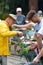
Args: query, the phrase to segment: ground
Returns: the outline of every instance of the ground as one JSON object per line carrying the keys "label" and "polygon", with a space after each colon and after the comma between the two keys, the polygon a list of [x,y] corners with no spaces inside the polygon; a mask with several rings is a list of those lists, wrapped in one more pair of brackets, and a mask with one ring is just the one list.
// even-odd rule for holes
{"label": "ground", "polygon": [[15,55],[10,55],[12,56],[8,56],[7,63],[7,65],[23,65],[21,64],[19,63],[27,63],[26,59],[24,57],[20,57]]}

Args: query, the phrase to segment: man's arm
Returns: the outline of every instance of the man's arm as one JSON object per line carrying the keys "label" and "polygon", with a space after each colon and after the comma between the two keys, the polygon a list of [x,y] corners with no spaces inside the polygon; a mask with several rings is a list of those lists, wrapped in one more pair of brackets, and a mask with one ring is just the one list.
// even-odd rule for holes
{"label": "man's arm", "polygon": [[38,32],[37,37],[38,48],[40,52],[41,47],[42,49],[42,44],[43,32],[43,25]]}
{"label": "man's arm", "polygon": [[12,27],[14,26],[19,28],[23,28],[32,27],[34,25],[32,23],[28,23],[28,24],[21,25],[13,24]]}
{"label": "man's arm", "polygon": [[4,26],[0,26],[0,35],[4,37],[7,37],[15,35],[22,35],[22,32],[16,31],[9,31],[8,27],[3,25]]}
{"label": "man's arm", "polygon": [[38,47],[39,53],[42,47],[42,35],[41,34],[37,34],[37,39]]}

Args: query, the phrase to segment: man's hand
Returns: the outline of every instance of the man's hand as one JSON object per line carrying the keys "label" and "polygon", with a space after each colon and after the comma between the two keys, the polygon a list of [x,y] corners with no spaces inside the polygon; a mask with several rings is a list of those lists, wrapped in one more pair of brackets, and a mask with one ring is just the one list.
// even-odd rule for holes
{"label": "man's hand", "polygon": [[39,62],[39,58],[36,56],[33,61],[34,64],[37,64]]}
{"label": "man's hand", "polygon": [[22,27],[16,24],[13,24],[12,27],[16,27],[20,28]]}
{"label": "man's hand", "polygon": [[12,27],[17,27],[17,24],[13,24]]}
{"label": "man's hand", "polygon": [[19,31],[17,31],[17,33],[19,36],[23,36],[23,33]]}

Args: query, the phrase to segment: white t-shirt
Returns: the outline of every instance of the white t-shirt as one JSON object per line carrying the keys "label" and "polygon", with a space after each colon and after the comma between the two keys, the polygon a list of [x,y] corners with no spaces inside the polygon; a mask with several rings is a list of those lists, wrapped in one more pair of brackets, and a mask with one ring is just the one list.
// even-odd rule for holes
{"label": "white t-shirt", "polygon": [[42,35],[43,35],[43,19],[41,19],[40,23],[36,23],[34,30],[35,28],[35,34],[39,34],[38,33]]}

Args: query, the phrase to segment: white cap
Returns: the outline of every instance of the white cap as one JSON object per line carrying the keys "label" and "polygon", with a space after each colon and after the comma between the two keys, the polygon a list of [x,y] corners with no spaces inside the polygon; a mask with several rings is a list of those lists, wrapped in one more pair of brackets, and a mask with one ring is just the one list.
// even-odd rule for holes
{"label": "white cap", "polygon": [[16,12],[21,11],[23,10],[21,8],[17,8],[16,11]]}
{"label": "white cap", "polygon": [[15,21],[17,19],[16,15],[12,14],[9,14],[9,16],[13,18]]}
{"label": "white cap", "polygon": [[39,9],[38,14],[42,14],[42,11],[40,10]]}

